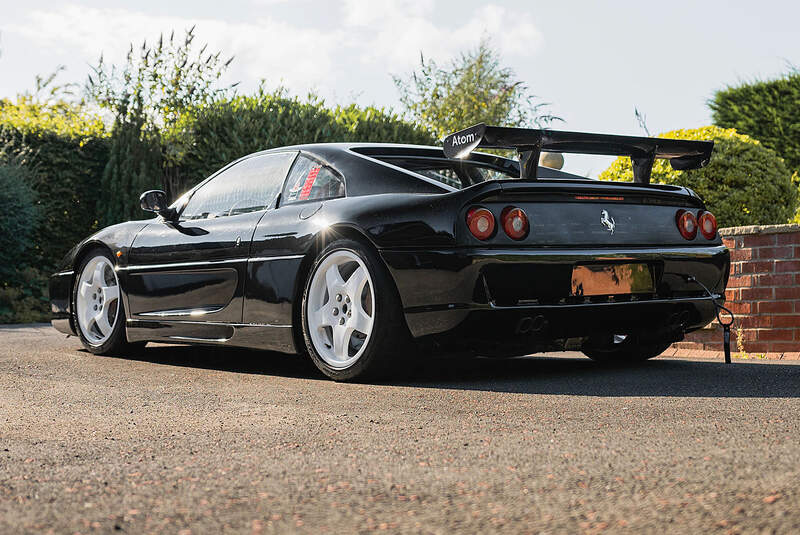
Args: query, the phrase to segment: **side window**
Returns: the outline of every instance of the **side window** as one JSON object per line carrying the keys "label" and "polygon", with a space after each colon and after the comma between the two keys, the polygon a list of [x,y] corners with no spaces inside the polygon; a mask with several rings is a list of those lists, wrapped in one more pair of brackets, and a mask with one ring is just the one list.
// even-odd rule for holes
{"label": "side window", "polygon": [[314,160],[303,155],[299,155],[290,172],[281,196],[281,204],[287,204],[304,201],[329,199],[345,196],[345,188],[344,179],[329,167],[325,166]]}
{"label": "side window", "polygon": [[285,152],[251,157],[239,162],[225,170],[197,189],[189,200],[181,214],[182,219],[200,219],[221,217],[263,210],[269,207],[275,199],[292,163],[297,156],[297,152]]}

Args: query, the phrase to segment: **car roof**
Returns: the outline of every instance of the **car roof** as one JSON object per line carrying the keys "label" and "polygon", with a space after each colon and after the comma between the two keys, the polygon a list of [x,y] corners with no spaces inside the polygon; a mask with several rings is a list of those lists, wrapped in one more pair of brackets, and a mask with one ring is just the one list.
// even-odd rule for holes
{"label": "car roof", "polygon": [[294,145],[269,149],[261,152],[271,152],[283,150],[302,150],[313,151],[317,149],[328,150],[332,149],[349,150],[356,148],[372,147],[379,148],[384,147],[402,149],[418,149],[433,151],[437,151],[443,153],[443,148],[429,145],[405,144],[395,143],[373,142],[325,142],[323,143],[311,143]]}
{"label": "car roof", "polygon": [[[425,145],[371,142],[336,142],[303,144],[273,148],[256,154],[280,152],[290,150],[297,150],[309,153],[338,170],[345,176],[348,184],[348,195],[360,195],[397,192],[412,193],[439,193],[457,190],[453,187],[405,168],[395,165],[382,159],[388,157],[420,157],[440,159],[448,162],[442,147]],[[473,162],[485,164],[514,175],[519,174],[519,163],[515,160],[488,153],[472,152],[468,159]],[[584,179],[586,178],[549,168],[540,167],[540,176],[550,178]]]}

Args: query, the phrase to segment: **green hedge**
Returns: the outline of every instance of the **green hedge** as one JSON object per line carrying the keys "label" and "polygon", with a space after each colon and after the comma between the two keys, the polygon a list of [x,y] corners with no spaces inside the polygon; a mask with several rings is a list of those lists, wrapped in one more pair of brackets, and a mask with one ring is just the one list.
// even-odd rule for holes
{"label": "green hedge", "polygon": [[[756,140],[730,129],[709,126],[690,130],[678,130],[661,134],[657,137],[693,140],[715,140],[714,150],[710,163],[704,168],[687,171],[674,171],[667,160],[657,160],[653,168],[652,182],[688,186],[703,198],[707,206],[716,216],[720,226],[730,226],[786,223],[795,213],[799,193],[792,181],[792,174],[779,156]],[[633,176],[630,159],[622,156],[600,175],[600,180],[631,180]]]}
{"label": "green hedge", "polygon": [[430,134],[402,120],[394,113],[373,107],[361,108],[354,106],[327,108],[321,100],[289,98],[282,91],[237,97],[185,113],[175,128],[167,132],[151,132],[132,123],[118,122],[109,132],[97,116],[80,107],[62,103],[43,105],[23,96],[15,103],[0,99],[0,164],[19,163],[27,170],[24,179],[35,198],[38,217],[29,236],[15,235],[14,240],[31,244],[11,263],[3,257],[4,268],[13,275],[5,278],[0,285],[0,323],[47,320],[47,279],[64,254],[75,244],[101,227],[124,220],[146,216],[138,208],[137,200],[141,190],[160,185],[175,196],[234,159],[259,150],[301,143],[343,141],[375,141],[431,144],[436,142]]}
{"label": "green hedge", "polygon": [[[25,165],[31,172],[28,180],[36,195],[40,218],[32,237],[34,247],[25,260],[30,265],[46,269],[52,268],[74,244],[97,228],[97,202],[101,195],[101,175],[108,159],[109,140],[101,121],[95,117],[70,107],[47,108],[27,103],[16,105],[0,102],[0,146],[6,146],[5,158],[18,158],[20,154],[25,154]],[[0,163],[6,163],[0,154]]]}
{"label": "green hedge", "polygon": [[108,138],[100,120],[80,109],[66,105],[44,107],[23,99],[17,105],[0,99],[0,165],[19,164],[26,170],[21,176],[34,195],[37,217],[30,224],[30,234],[16,234],[13,239],[26,246],[10,265],[3,259],[6,274],[0,285],[0,323],[42,321],[48,319],[47,292],[48,277],[63,256],[76,242],[90,234],[97,228],[97,203],[101,189],[100,179],[108,157]]}
{"label": "green hedge", "polygon": [[25,256],[32,248],[32,237],[38,217],[34,192],[30,184],[30,171],[24,166],[14,164],[0,165],[0,201],[4,214],[0,219],[0,323],[34,321],[42,320],[47,311],[47,294],[43,272],[27,265]]}
{"label": "green hedge", "polygon": [[98,117],[66,104],[48,108],[27,102],[15,104],[0,100],[0,146],[8,149],[0,155],[0,164],[25,153],[25,164],[32,172],[28,181],[36,194],[42,218],[32,237],[34,248],[29,253],[28,264],[51,269],[71,246],[100,227],[144,215],[135,205],[142,189],[162,185],[176,195],[229,162],[252,152],[280,146],[304,143],[342,141],[369,141],[419,143],[436,143],[430,134],[402,120],[395,114],[374,107],[360,108],[354,105],[328,109],[321,100],[289,98],[279,92],[237,97],[186,113],[176,128],[161,135],[144,134],[140,126],[117,123],[109,134]]}
{"label": "green hedge", "polygon": [[38,213],[35,204],[35,195],[30,183],[30,172],[25,166],[13,165],[0,165],[0,205],[3,211],[3,216],[0,220],[0,280],[8,282],[14,279],[20,260],[32,245],[31,238],[36,225]]}
{"label": "green hedge", "polygon": [[109,155],[102,176],[102,190],[97,215],[100,227],[128,220],[142,219],[146,214],[140,209],[139,198],[142,192],[152,189],[160,189],[163,185],[162,174],[163,164],[160,141],[157,134],[144,127],[142,122],[117,120],[112,131]]}
{"label": "green hedge", "polygon": [[714,124],[723,128],[734,128],[740,133],[745,134],[758,140],[765,146],[777,152],[794,171],[800,171],[800,71],[795,71],[783,77],[775,80],[745,83],[736,87],[730,87],[716,92],[709,104]]}
{"label": "green hedge", "polygon": [[181,192],[233,160],[250,153],[275,147],[320,142],[352,141],[436,144],[432,135],[403,120],[394,113],[373,107],[362,108],[352,105],[345,107],[326,108],[323,101],[315,99],[302,100],[288,97],[282,91],[272,93],[262,93],[252,96],[240,96],[186,113],[173,131],[165,134],[164,148],[167,165],[167,180],[173,196]]}

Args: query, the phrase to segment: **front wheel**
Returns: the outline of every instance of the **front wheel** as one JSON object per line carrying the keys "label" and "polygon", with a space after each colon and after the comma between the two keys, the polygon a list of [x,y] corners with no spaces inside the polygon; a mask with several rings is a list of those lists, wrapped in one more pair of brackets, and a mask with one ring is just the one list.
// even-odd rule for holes
{"label": "front wheel", "polygon": [[644,343],[635,335],[607,335],[607,336],[591,338],[582,348],[582,352],[594,361],[606,364],[631,364],[644,361],[655,357],[661,354],[671,345],[672,341],[649,341]]}
{"label": "front wheel", "polygon": [[350,240],[340,240],[330,244],[319,255],[309,273],[302,301],[302,326],[305,344],[312,361],[324,374],[335,380],[349,380],[386,375],[400,359],[409,337],[402,314],[402,308],[397,291],[386,268],[374,252],[358,242]]}
{"label": "front wheel", "polygon": [[101,355],[116,354],[132,349],[132,345],[127,342],[125,331],[125,312],[121,297],[119,281],[110,253],[104,249],[99,248],[90,251],[79,265],[73,289],[72,303],[74,307],[77,332],[85,348],[92,353]]}

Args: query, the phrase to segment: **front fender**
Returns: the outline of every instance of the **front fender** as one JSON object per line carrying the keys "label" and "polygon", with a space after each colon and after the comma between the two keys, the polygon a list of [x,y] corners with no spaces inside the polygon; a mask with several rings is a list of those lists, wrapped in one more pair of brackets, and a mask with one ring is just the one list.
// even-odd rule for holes
{"label": "front fender", "polygon": [[[72,290],[74,283],[75,271],[86,253],[94,247],[104,247],[109,249],[116,264],[124,266],[127,262],[127,253],[131,246],[135,237],[150,221],[132,221],[111,226],[101,230],[77,244],[62,259],[58,265],[58,271],[51,276],[49,283],[49,289],[52,319],[51,323],[58,330],[67,334],[76,334],[72,309]],[[123,299],[125,294],[122,287]]]}

